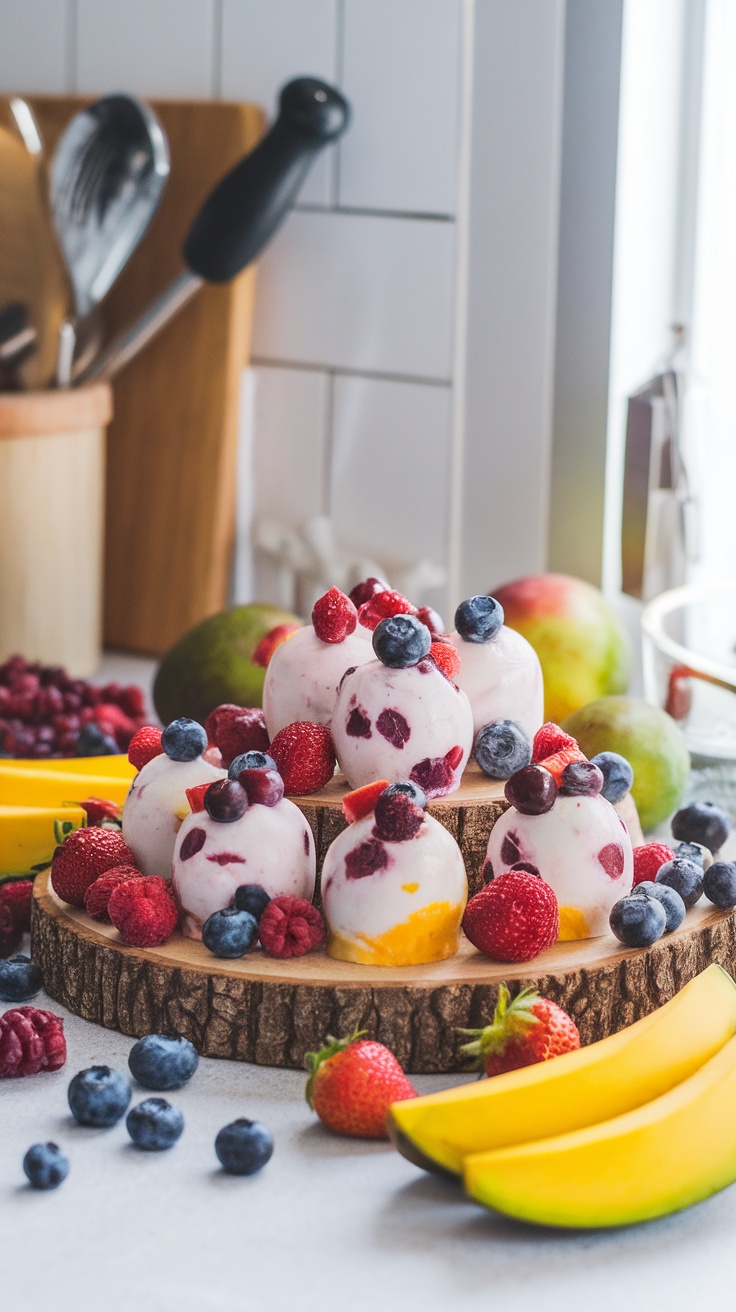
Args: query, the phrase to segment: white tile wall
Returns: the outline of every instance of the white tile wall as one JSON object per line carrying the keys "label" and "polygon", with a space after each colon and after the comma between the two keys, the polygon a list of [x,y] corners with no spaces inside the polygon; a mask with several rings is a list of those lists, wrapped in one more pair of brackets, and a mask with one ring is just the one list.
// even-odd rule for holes
{"label": "white tile wall", "polygon": [[167,97],[209,97],[213,91],[215,0],[77,0],[77,89],[82,92],[104,92],[124,90],[143,95]]}
{"label": "white tile wall", "polygon": [[253,351],[257,358],[445,380],[450,379],[453,317],[454,225],[447,221],[295,211],[269,248],[261,264]]}
{"label": "white tile wall", "polygon": [[275,518],[288,527],[298,527],[300,523],[327,510],[327,474],[330,377],[324,372],[263,366],[253,369],[255,394],[253,471],[257,493],[257,513],[264,518]]}
{"label": "white tile wall", "polygon": [[68,56],[67,36],[69,29],[67,6],[60,0],[0,0],[0,86],[7,90],[21,90],[52,93],[61,93],[67,88]]}

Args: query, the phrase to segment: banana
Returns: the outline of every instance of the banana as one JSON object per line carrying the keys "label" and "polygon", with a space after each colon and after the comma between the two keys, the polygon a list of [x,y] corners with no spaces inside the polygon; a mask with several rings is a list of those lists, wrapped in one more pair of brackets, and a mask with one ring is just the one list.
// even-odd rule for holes
{"label": "banana", "polygon": [[641,1222],[681,1210],[721,1190],[736,1180],[736,1120],[732,1114],[736,1099],[736,1038],[732,1038],[719,1052],[675,1088],[627,1114],[567,1134],[498,1151],[469,1155],[464,1162],[464,1186],[472,1198],[511,1217],[542,1225],[579,1228],[610,1227]]}
{"label": "banana", "polygon": [[465,1156],[554,1136],[609,1120],[655,1100],[686,1080],[736,1035],[736,983],[719,965],[712,964],[658,1010],[615,1035],[581,1049],[517,1071],[393,1105],[388,1124],[398,1151],[419,1166],[460,1174]]}

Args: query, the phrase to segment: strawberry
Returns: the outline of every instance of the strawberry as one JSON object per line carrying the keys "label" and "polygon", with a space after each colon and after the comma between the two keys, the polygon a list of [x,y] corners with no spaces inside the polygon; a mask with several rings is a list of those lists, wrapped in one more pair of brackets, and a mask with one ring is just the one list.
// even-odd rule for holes
{"label": "strawberry", "polygon": [[262,708],[252,708],[222,705],[208,716],[205,725],[209,741],[219,749],[222,757],[223,765],[227,768],[236,757],[249,751],[267,752],[269,748],[269,740]]}
{"label": "strawberry", "polygon": [[682,721],[686,719],[691,709],[692,703],[692,690],[690,678],[691,671],[685,666],[675,666],[670,671],[664,710],[677,721]]}
{"label": "strawberry", "polygon": [[553,722],[546,722],[537,732],[534,737],[532,751],[532,764],[536,764],[568,747],[577,747],[578,745],[574,739]]}
{"label": "strawberry", "polygon": [[114,889],[121,883],[130,878],[141,878],[141,872],[133,865],[120,865],[112,868],[101,875],[90,885],[85,894],[85,909],[92,919],[103,922],[109,922],[108,906],[110,897]]}
{"label": "strawberry", "polygon": [[357,622],[357,610],[352,600],[336,587],[333,587],[315,603],[311,616],[315,634],[320,641],[327,643],[340,643],[355,630]]}
{"label": "strawberry", "polygon": [[328,783],[334,774],[336,759],[331,734],[326,726],[315,722],[301,721],[285,726],[274,738],[269,749],[284,782],[286,794],[303,795],[318,791]]}
{"label": "strawberry", "polygon": [[99,827],[77,829],[69,834],[62,845],[55,849],[52,860],[50,877],[52,888],[59,898],[72,905],[83,909],[86,890],[97,877],[112,867],[125,864],[135,864],[133,854],[125,842],[119,830]]}
{"label": "strawberry", "polygon": [[139,771],[151,760],[162,753],[161,739],[162,731],[154,726],[146,725],[136,731],[130,741],[128,748],[128,759]]}
{"label": "strawberry", "polygon": [[461,663],[460,656],[455,647],[448,643],[433,641],[430,648],[430,655],[440,670],[450,681],[454,682],[460,670]]}
{"label": "strawberry", "polygon": [[186,794],[192,813],[197,813],[205,810],[204,796],[210,786],[210,781],[206,783],[194,786],[185,790]]}
{"label": "strawberry", "polygon": [[33,885],[32,880],[25,879],[21,880],[12,880],[0,886],[0,907],[4,906],[9,909],[15,930],[21,934],[30,931],[31,908]]}
{"label": "strawberry", "polygon": [[119,826],[122,818],[122,809],[119,804],[100,798],[90,797],[79,803],[86,814],[87,820],[87,826],[91,827],[103,825],[105,821],[110,821]]}
{"label": "strawberry", "polygon": [[352,823],[370,814],[374,811],[377,799],[388,785],[388,780],[378,780],[346,794],[343,798],[342,803],[343,813],[348,823]]}
{"label": "strawberry", "polygon": [[173,933],[178,923],[178,910],[166,881],[158,876],[141,876],[123,880],[111,892],[107,908],[109,919],[120,934],[126,944],[138,947],[153,947],[162,945]]}
{"label": "strawberry", "polygon": [[547,1060],[580,1048],[579,1031],[570,1016],[554,1002],[542,997],[532,988],[524,988],[512,1001],[506,983],[500,985],[493,1023],[481,1029],[459,1031],[471,1038],[471,1042],[463,1045],[460,1050],[467,1056],[476,1058],[478,1066],[489,1076],[500,1074]]}
{"label": "strawberry", "polygon": [[429,629],[431,634],[434,639],[440,639],[446,632],[444,621],[440,615],[431,607],[420,607],[417,612],[417,618]]}
{"label": "strawberry", "polygon": [[276,648],[294,634],[303,625],[296,623],[287,622],[276,626],[265,634],[257,644],[251,656],[252,663],[266,669]]}
{"label": "strawberry", "polygon": [[667,862],[675,859],[675,854],[670,847],[663,843],[657,842],[649,842],[635,847],[633,851],[634,865],[633,885],[648,881],[655,881],[657,873],[661,866]]}
{"label": "strawberry", "polygon": [[400,614],[406,614],[417,615],[417,609],[401,594],[393,590],[386,589],[375,594],[372,598],[361,605],[358,612],[358,617],[360,624],[373,631],[381,620]]}
{"label": "strawberry", "polygon": [[305,1064],[309,1074],[306,1089],[307,1102],[327,1127],[336,1133],[359,1138],[387,1138],[386,1120],[391,1103],[416,1097],[416,1092],[393,1054],[383,1044],[361,1038],[364,1031],[356,1031],[346,1039],[337,1039],[328,1034],[325,1045],[319,1052],[306,1053]]}
{"label": "strawberry", "polygon": [[530,961],[555,942],[559,933],[559,911],[556,897],[551,887],[538,876],[525,870],[511,870],[499,876],[468,901],[461,926],[470,942],[485,955],[496,960],[514,962]]}
{"label": "strawberry", "polygon": [[565,767],[574,762],[584,762],[588,760],[575,743],[561,749],[555,753],[542,759],[538,764],[548,770],[553,776],[559,787]]}

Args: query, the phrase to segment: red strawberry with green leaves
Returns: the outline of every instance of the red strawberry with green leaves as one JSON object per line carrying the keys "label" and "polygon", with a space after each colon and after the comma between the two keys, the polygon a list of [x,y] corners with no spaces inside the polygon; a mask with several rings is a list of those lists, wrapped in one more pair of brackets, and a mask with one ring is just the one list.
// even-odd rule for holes
{"label": "red strawberry with green leaves", "polygon": [[580,1035],[575,1023],[563,1009],[550,1000],[542,997],[532,988],[525,988],[512,1000],[506,983],[500,985],[498,998],[492,1024],[481,1029],[459,1031],[471,1038],[471,1042],[462,1045],[461,1050],[466,1056],[475,1058],[479,1069],[484,1070],[487,1076],[493,1076],[541,1062],[580,1048]]}
{"label": "red strawberry with green leaves", "polygon": [[361,1038],[364,1031],[356,1031],[345,1039],[336,1039],[328,1034],[325,1046],[319,1051],[306,1054],[305,1063],[309,1076],[306,1088],[307,1102],[327,1127],[336,1133],[358,1138],[387,1138],[387,1117],[391,1103],[416,1097],[416,1092],[393,1053],[381,1043]]}

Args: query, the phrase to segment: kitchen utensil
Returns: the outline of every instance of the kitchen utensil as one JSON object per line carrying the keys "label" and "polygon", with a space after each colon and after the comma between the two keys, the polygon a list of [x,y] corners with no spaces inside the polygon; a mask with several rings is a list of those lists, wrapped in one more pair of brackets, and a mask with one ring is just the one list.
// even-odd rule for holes
{"label": "kitchen utensil", "polygon": [[56,146],[50,170],[50,183],[53,220],[70,275],[77,317],[83,318],[102,300],[145,232],[159,204],[169,171],[168,145],[160,122],[151,110],[131,96],[115,94],[96,101],[71,120]]}
{"label": "kitchen utensil", "polygon": [[161,330],[205,282],[218,283],[231,280],[256,257],[284,219],[317,153],[346,129],[350,116],[349,104],[337,90],[315,78],[301,78],[288,83],[280,93],[278,118],[258,146],[228,173],[209,195],[191,226],[184,243],[183,257],[187,267],[130,328],[114,339],[77,381],[86,382],[101,378],[111,379]]}
{"label": "kitchen utensil", "polygon": [[18,301],[7,304],[0,312],[0,391],[17,390],[19,386],[17,372],[19,366],[35,348],[36,340],[36,330],[27,323],[27,310],[24,304]]}

